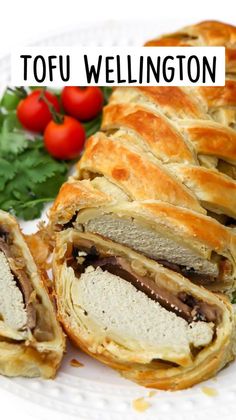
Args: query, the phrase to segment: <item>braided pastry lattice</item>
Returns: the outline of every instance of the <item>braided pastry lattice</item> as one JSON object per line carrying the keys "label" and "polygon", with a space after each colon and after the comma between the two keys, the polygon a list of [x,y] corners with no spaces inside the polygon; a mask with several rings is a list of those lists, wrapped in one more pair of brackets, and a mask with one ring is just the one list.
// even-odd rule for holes
{"label": "braided pastry lattice", "polygon": [[[174,206],[176,210],[171,222],[178,223],[180,233],[186,219],[193,239],[202,234],[195,232],[189,220],[194,214],[196,225],[208,230],[208,236],[221,235],[221,240],[225,234],[224,244],[210,248],[222,255],[229,256],[235,268],[235,239],[234,220],[236,216],[236,55],[236,27],[217,22],[204,22],[188,27],[180,31],[151,41],[145,45],[161,45],[222,45],[226,47],[227,70],[225,87],[138,87],[116,88],[104,110],[102,129],[88,140],[84,153],[77,166],[77,173],[62,188],[51,212],[51,219],[56,223],[66,223],[81,208],[104,205],[116,201],[139,202],[141,205],[148,200],[156,203],[156,213],[152,215],[156,223],[160,223],[160,217],[167,220]],[[162,205],[162,216],[160,216],[160,205]],[[70,196],[66,194],[69,188]]]}

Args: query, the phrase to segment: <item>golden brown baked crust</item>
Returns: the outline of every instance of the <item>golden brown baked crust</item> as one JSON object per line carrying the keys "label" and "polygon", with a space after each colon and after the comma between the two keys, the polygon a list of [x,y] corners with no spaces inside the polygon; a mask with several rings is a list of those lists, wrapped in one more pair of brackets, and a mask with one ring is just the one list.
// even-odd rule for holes
{"label": "golden brown baked crust", "polygon": [[163,115],[153,112],[141,105],[137,105],[132,103],[126,104],[119,103],[113,105],[112,103],[105,107],[103,114],[102,128],[104,131],[121,128],[130,130],[138,136],[138,141],[148,149],[159,159],[164,162],[185,162],[194,163],[196,160],[190,148],[190,145],[186,144],[182,136],[168,120]]}
{"label": "golden brown baked crust", "polygon": [[[78,176],[83,178],[83,172],[86,172],[105,175],[110,181],[116,184],[120,187],[134,200],[157,199],[188,208],[204,213],[204,211],[199,204],[198,201],[184,185],[177,181],[175,177],[157,161],[152,160],[148,155],[142,155],[138,149],[132,148],[127,145],[116,140],[112,141],[102,133],[98,133],[89,139],[84,153],[78,165]],[[152,181],[158,179],[157,183]]]}
{"label": "golden brown baked crust", "polygon": [[[203,213],[207,210],[222,216],[221,221],[227,221],[229,217],[235,218],[236,176],[235,164],[236,154],[236,136],[235,132],[236,116],[236,81],[229,76],[224,87],[131,87],[115,89],[104,111],[102,126],[103,133],[98,133],[88,141],[85,152],[77,167],[77,173],[72,181],[75,188],[76,180],[91,179],[97,176],[103,176],[122,190],[130,200],[158,199],[180,207],[188,208]],[[173,40],[190,45],[221,45],[235,49],[235,27],[220,22],[208,21],[185,28],[169,36],[164,36],[158,39],[158,46],[163,41],[170,45]],[[61,193],[56,203],[60,213],[60,200],[65,202]],[[75,207],[80,205],[75,199],[76,188],[74,190]],[[51,216],[56,213],[55,205]]]}
{"label": "golden brown baked crust", "polygon": [[68,223],[75,214],[77,212],[82,208],[93,205],[98,205],[107,204],[108,202],[112,202],[112,198],[98,190],[94,188],[90,182],[85,180],[78,183],[76,180],[71,179],[71,180],[63,184],[55,201],[50,211],[50,219],[56,230],[56,224],[63,224]]}
{"label": "golden brown baked crust", "polygon": [[182,87],[168,86],[161,87],[157,86],[153,87],[149,86],[138,86],[134,87],[116,88],[113,93],[110,99],[111,104],[134,101],[145,105],[162,113],[168,118],[175,120],[180,119],[209,119],[209,117],[206,113],[206,101],[201,103],[194,95],[191,95],[188,89]]}
{"label": "golden brown baked crust", "polygon": [[[236,214],[236,136],[235,131],[236,111],[235,80],[227,80],[225,87],[198,87],[194,88],[172,87],[135,87],[115,89],[104,112],[101,132],[91,137],[87,143],[84,155],[78,163],[76,172],[69,182],[63,186],[50,215],[54,229],[70,222],[75,213],[82,208],[100,207],[116,201],[132,201],[157,200],[175,207],[181,220],[181,209],[188,209],[196,213],[207,214],[222,223],[229,226],[233,239]],[[103,180],[123,193],[122,199],[109,185],[105,190],[99,185]],[[211,30],[208,23],[200,26],[204,33]],[[231,248],[233,259],[235,259],[235,248]],[[225,42],[230,42],[227,36]]]}
{"label": "golden brown baked crust", "polygon": [[128,103],[111,104],[104,107],[102,126],[103,131],[118,129],[127,129],[132,131],[138,137],[137,142],[147,148],[159,159],[165,163],[174,162],[188,163],[196,164],[198,154],[216,157],[230,162],[236,164],[236,133],[232,128],[224,126],[214,121],[192,120],[178,122],[178,131],[172,122],[158,112],[154,112],[143,105]]}
{"label": "golden brown baked crust", "polygon": [[[189,367],[177,367],[167,368],[161,363],[155,362],[145,365],[123,360],[120,352],[114,356],[107,347],[97,349],[95,336],[86,334],[79,319],[73,321],[65,308],[69,301],[63,291],[70,283],[70,275],[66,276],[62,267],[65,262],[64,253],[67,246],[78,235],[94,235],[94,242],[99,245],[103,239],[103,234],[84,230],[84,222],[110,213],[116,217],[142,221],[143,226],[151,225],[153,230],[160,228],[182,239],[189,248],[193,246],[206,248],[205,261],[211,256],[223,259],[221,263],[230,262],[232,268],[227,288],[220,277],[216,291],[235,290],[236,282],[235,268],[236,252],[235,220],[236,214],[236,118],[236,27],[211,20],[191,26],[172,34],[163,36],[146,44],[151,45],[183,46],[222,45],[226,47],[226,85],[221,87],[140,87],[115,88],[104,111],[101,131],[88,140],[84,154],[77,165],[75,174],[62,188],[50,213],[51,231],[65,230],[57,234],[57,243],[54,259],[54,271],[59,315],[65,329],[72,340],[89,354],[121,372],[125,376],[145,386],[167,389],[183,389],[212,376],[233,358],[232,348],[234,323],[231,306],[225,297],[208,294],[209,292],[192,284],[173,270],[164,269],[173,284],[181,282],[188,288],[216,300],[230,316],[231,320],[228,325],[222,324],[223,339],[201,352]],[[156,270],[160,271],[160,265],[144,258],[140,251],[137,257],[140,261],[145,259],[146,264],[154,264]],[[110,244],[110,249],[118,249],[120,242],[114,239]]]}
{"label": "golden brown baked crust", "polygon": [[[47,326],[45,335],[42,335],[40,341],[34,334],[34,330],[30,331],[25,331],[25,338],[17,338],[13,335],[11,340],[11,334],[4,335],[5,327],[7,332],[8,325],[1,318],[0,363],[0,373],[9,376],[30,376],[28,377],[41,376],[47,378],[53,378],[61,362],[65,346],[65,339],[60,326],[57,320],[53,304],[46,290],[47,279],[44,273],[37,268],[20,228],[15,219],[6,212],[0,211],[0,225],[1,231],[5,234],[10,235],[12,243],[12,247],[19,252],[20,257],[24,262],[24,269],[30,281],[34,291],[32,297],[35,295],[42,308],[41,312],[36,313],[42,322],[42,311]],[[41,329],[40,333],[45,334]],[[39,320],[37,317],[37,326]]]}
{"label": "golden brown baked crust", "polygon": [[188,121],[180,126],[181,129],[191,143],[193,143],[194,148],[197,154],[205,155],[215,157],[226,161],[234,165],[236,162],[236,132],[232,128],[223,126],[223,125],[215,122],[193,121]]}
{"label": "golden brown baked crust", "polygon": [[[192,284],[181,276],[138,254],[125,247],[104,240],[98,236],[90,234],[82,234],[72,229],[67,230],[57,234],[57,241],[54,254],[53,265],[59,317],[67,333],[73,342],[90,355],[117,370],[124,376],[144,386],[172,390],[184,389],[211,377],[228,362],[234,358],[233,350],[234,328],[234,317],[232,307],[225,296],[214,294],[201,287]],[[102,343],[99,342],[99,336],[92,334],[80,318],[80,314],[71,298],[72,283],[78,280],[73,273],[71,268],[67,268],[68,249],[81,238],[92,240],[96,247],[109,250],[109,255],[125,255],[131,261],[137,261],[155,272],[157,281],[162,280],[169,284],[170,289],[185,291],[204,301],[214,303],[222,312],[222,318],[216,329],[214,341],[193,357],[192,361],[187,363],[183,360],[181,365],[173,366],[161,360],[148,363],[141,363],[135,362],[135,352],[131,355],[124,353],[124,349],[116,342],[107,337],[103,338]]]}
{"label": "golden brown baked crust", "polygon": [[227,175],[223,174],[216,170],[207,168],[187,165],[171,165],[170,168],[190,190],[194,192],[203,207],[216,213],[223,214],[236,218],[236,182],[228,177]]}
{"label": "golden brown baked crust", "polygon": [[235,26],[216,21],[208,21],[204,21],[194,25],[188,26],[174,33],[149,41],[144,45],[149,46],[202,46],[206,45],[211,46],[226,46],[226,59],[227,71],[232,73],[236,72],[236,30]]}

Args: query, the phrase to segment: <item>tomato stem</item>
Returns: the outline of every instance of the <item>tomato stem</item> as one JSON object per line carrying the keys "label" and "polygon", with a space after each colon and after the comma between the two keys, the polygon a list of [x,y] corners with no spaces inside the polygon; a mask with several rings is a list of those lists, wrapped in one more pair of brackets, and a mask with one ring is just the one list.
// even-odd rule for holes
{"label": "tomato stem", "polygon": [[52,104],[47,98],[45,94],[45,87],[41,92],[38,100],[43,100],[48,107],[50,112],[51,112],[52,117],[53,121],[57,124],[62,124],[64,121],[64,116],[58,112],[57,112],[55,108]]}
{"label": "tomato stem", "polygon": [[27,97],[27,93],[26,89],[22,86],[18,87],[10,88],[12,87],[7,87],[7,90],[13,93],[21,99],[23,99]]}

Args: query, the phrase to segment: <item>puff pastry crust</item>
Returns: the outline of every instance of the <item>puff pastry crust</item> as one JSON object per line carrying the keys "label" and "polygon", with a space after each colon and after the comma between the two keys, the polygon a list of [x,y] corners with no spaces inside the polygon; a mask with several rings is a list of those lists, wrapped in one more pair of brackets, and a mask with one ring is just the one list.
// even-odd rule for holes
{"label": "puff pastry crust", "polygon": [[[234,319],[232,307],[226,298],[222,295],[214,294],[201,287],[194,285],[179,274],[173,272],[153,261],[125,247],[103,239],[97,235],[81,233],[71,228],[57,234],[53,265],[59,317],[67,333],[74,343],[90,355],[119,371],[122,375],[142,385],[155,388],[176,390],[189,387],[212,376],[228,362],[233,359]],[[154,281],[157,286],[164,286],[168,288],[168,293],[176,295],[181,292],[208,305],[213,305],[215,311],[219,311],[220,317],[214,326],[214,334],[209,341],[192,351],[186,350],[173,343],[163,347],[161,343],[156,345],[140,343],[132,337],[132,333],[123,333],[122,326],[114,324],[117,320],[112,315],[119,312],[119,298],[116,294],[116,287],[115,282],[110,303],[109,323],[105,328],[99,316],[93,320],[93,309],[97,303],[97,310],[104,313],[108,310],[98,289],[96,294],[96,278],[89,270],[83,286],[79,286],[83,281],[80,269],[75,268],[72,255],[75,255],[75,249],[79,250],[77,260],[85,255],[85,244],[96,248],[102,256],[105,252],[106,258],[115,257],[125,258],[138,274],[144,270]],[[165,331],[173,328],[172,321],[181,318],[166,310],[163,319]],[[142,317],[132,318],[132,325],[131,329],[142,328],[147,316],[144,304]],[[120,309],[125,311],[125,320],[129,315],[128,305]],[[89,279],[88,275],[92,275],[92,286],[89,291]],[[202,328],[212,324],[200,322]],[[91,293],[92,302],[89,307],[89,293]],[[178,332],[180,337],[183,332],[181,328]],[[107,298],[105,290],[101,293]],[[102,287],[106,288],[106,279]],[[195,320],[194,327],[199,323]],[[154,330],[159,328],[156,323]],[[80,297],[84,292],[85,298]]]}
{"label": "puff pastry crust", "polygon": [[46,378],[53,378],[61,362],[65,346],[65,339],[60,326],[52,303],[46,289],[46,277],[37,267],[18,225],[15,219],[6,212],[0,211],[0,253],[1,273],[0,310],[0,373],[7,376],[26,376],[30,377],[39,376]]}
{"label": "puff pastry crust", "polygon": [[226,57],[227,71],[234,74],[236,71],[236,30],[235,26],[221,22],[208,20],[210,21],[204,21],[194,25],[188,26],[174,33],[168,34],[160,38],[153,39],[145,44],[147,46],[202,46],[206,45],[213,46],[220,46],[224,45],[226,48]]}
{"label": "puff pastry crust", "polygon": [[[127,200],[136,200],[156,199],[180,207],[187,208],[200,213],[207,213],[228,225],[233,225],[231,218],[235,219],[236,198],[236,132],[236,82],[232,75],[232,61],[227,74],[226,86],[220,87],[131,87],[115,89],[103,113],[102,131],[91,137],[87,143],[84,155],[77,165],[77,173],[69,182],[68,192],[73,187],[76,192],[76,181],[103,176],[110,184],[117,186]],[[223,23],[207,21],[183,29],[171,35],[165,35],[149,43],[153,45],[192,45],[223,45],[236,52],[235,27]],[[60,199],[64,200],[60,193],[57,202],[57,208],[60,209]],[[80,205],[75,195],[76,206]],[[89,185],[87,193],[92,193]],[[55,205],[52,211],[57,211]]]}
{"label": "puff pastry crust", "polygon": [[[148,46],[163,45],[221,45],[226,47],[226,85],[221,87],[138,87],[116,88],[104,110],[101,131],[92,136],[87,142],[84,153],[77,165],[75,173],[62,187],[50,213],[50,227],[56,238],[57,244],[54,259],[54,270],[59,316],[68,334],[80,347],[93,356],[119,370],[126,376],[140,384],[168,389],[185,388],[211,376],[233,357],[232,347],[234,322],[230,303],[220,295],[214,295],[210,291],[223,292],[230,295],[236,290],[236,274],[235,270],[236,252],[235,230],[236,206],[236,28],[227,24],[209,20],[148,42]],[[94,329],[88,333],[88,326],[78,313],[78,307],[67,293],[72,284],[80,277],[74,266],[67,268],[67,250],[80,238],[90,238],[99,250],[109,244],[112,256],[126,255],[126,260],[135,258],[143,265],[151,267],[156,273],[165,275],[166,282],[175,288],[179,284],[204,300],[212,299],[231,320],[221,324],[222,340],[218,336],[214,342],[193,356],[189,365],[184,367],[178,359],[177,366],[167,367],[167,360],[140,363],[138,347],[129,360],[110,335],[100,347],[96,341],[105,336]],[[98,266],[94,275],[103,284],[103,276]],[[120,280],[116,279],[114,284],[120,288]],[[88,276],[82,272],[82,280]],[[177,363],[172,357],[171,363]],[[199,285],[204,285],[209,291]]]}

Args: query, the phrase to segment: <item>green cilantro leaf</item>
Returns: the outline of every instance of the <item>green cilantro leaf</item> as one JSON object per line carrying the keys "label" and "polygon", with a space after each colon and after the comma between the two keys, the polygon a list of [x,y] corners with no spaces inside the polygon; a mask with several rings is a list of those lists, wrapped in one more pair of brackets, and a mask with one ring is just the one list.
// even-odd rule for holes
{"label": "green cilantro leaf", "polygon": [[68,170],[68,164],[62,161],[58,161],[49,155],[45,149],[41,137],[32,141],[27,138],[25,132],[20,129],[15,119],[15,115],[9,115],[4,119],[2,128],[0,132],[0,208],[26,220],[31,220],[39,217],[46,202],[53,201],[57,194],[62,183],[65,182]]}
{"label": "green cilantro leaf", "polygon": [[27,140],[26,135],[22,130],[19,125],[15,112],[13,113],[9,113],[4,119],[1,130],[0,135],[0,155],[6,157],[10,154],[16,155],[27,147],[28,140]]}
{"label": "green cilantro leaf", "polygon": [[10,89],[6,89],[2,97],[0,104],[1,107],[8,111],[10,111],[15,110],[17,106],[20,101],[20,96],[15,93],[8,90]]}
{"label": "green cilantro leaf", "polygon": [[14,177],[15,173],[15,170],[10,163],[6,160],[0,157],[0,191],[2,191],[4,189],[6,182],[10,180]]}

